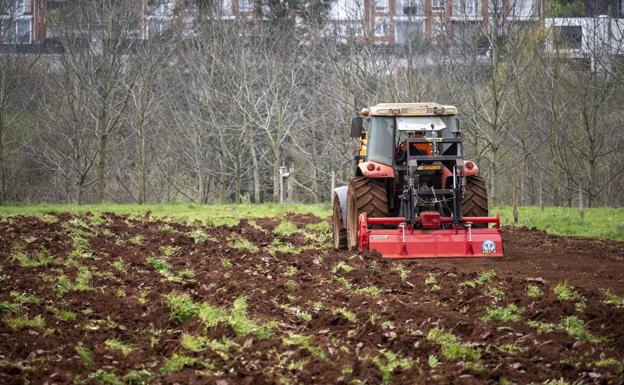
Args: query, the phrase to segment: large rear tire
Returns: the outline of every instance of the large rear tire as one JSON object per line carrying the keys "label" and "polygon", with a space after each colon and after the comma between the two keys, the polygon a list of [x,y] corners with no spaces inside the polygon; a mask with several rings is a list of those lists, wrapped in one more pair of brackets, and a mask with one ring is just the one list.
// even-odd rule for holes
{"label": "large rear tire", "polygon": [[388,198],[384,180],[374,179],[361,176],[352,178],[349,184],[347,195],[347,245],[350,251],[358,248],[358,218],[361,213],[366,212],[368,217],[385,217],[389,215],[388,204]]}
{"label": "large rear tire", "polygon": [[334,246],[336,250],[341,250],[347,248],[347,232],[344,226],[342,212],[338,196],[334,196],[333,203],[333,234]]}
{"label": "large rear tire", "polygon": [[[470,176],[466,178],[466,183],[465,196],[462,205],[462,215],[465,217],[488,217],[488,200],[486,182],[482,177],[476,176]],[[487,228],[489,224],[473,224],[473,228]]]}

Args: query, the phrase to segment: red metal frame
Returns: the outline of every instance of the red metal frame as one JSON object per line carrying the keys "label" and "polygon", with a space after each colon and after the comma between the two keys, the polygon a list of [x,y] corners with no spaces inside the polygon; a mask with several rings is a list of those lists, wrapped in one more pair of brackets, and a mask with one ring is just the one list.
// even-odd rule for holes
{"label": "red metal frame", "polygon": [[[459,225],[447,226],[443,229],[438,226],[453,224],[453,217],[442,217],[436,212],[421,213],[421,214],[417,220],[425,226],[433,226],[437,224],[438,228],[416,229],[411,225],[406,224],[406,218],[401,217],[367,218],[366,213],[359,214],[358,223],[358,250],[375,250],[381,253],[384,258],[442,258],[465,257],[503,257],[502,232],[500,222],[500,216],[492,217],[464,217],[464,222]],[[368,229],[369,225],[398,225],[397,229]],[[472,228],[472,224],[484,224],[495,223],[495,228]]]}

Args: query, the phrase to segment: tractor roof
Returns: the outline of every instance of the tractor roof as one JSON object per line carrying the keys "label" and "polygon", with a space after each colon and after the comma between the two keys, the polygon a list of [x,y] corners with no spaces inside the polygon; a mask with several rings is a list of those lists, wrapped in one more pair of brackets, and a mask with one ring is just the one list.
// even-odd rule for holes
{"label": "tractor roof", "polygon": [[430,102],[424,103],[383,103],[370,107],[370,115],[373,116],[442,116],[457,115],[457,108],[454,106],[446,105]]}

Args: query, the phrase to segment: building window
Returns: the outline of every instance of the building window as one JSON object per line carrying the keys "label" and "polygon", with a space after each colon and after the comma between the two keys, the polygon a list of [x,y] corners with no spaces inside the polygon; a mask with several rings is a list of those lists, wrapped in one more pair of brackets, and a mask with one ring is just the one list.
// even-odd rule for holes
{"label": "building window", "polygon": [[437,11],[443,11],[445,8],[444,4],[444,0],[432,0],[432,10]]}
{"label": "building window", "polygon": [[387,21],[383,21],[376,24],[374,29],[374,33],[375,37],[387,37],[389,34],[390,30],[389,25]]}
{"label": "building window", "polygon": [[432,36],[441,36],[445,33],[446,29],[446,25],[444,20],[438,17],[432,19]]}
{"label": "building window", "polygon": [[31,1],[29,0],[17,0],[16,2],[16,6],[15,13],[18,15],[22,15],[27,13],[31,13]]}
{"label": "building window", "polygon": [[494,12],[499,13],[497,12],[502,12],[503,8],[503,0],[489,0],[489,6],[490,12]]}
{"label": "building window", "polygon": [[14,20],[8,22],[8,25],[5,30],[5,24],[0,26],[2,29],[3,34],[2,37],[2,43],[15,44],[28,44],[32,43],[32,19],[29,17],[25,18],[21,18]]}
{"label": "building window", "polygon": [[580,50],[582,47],[582,41],[583,33],[582,26],[557,26],[552,29],[554,29],[559,48],[564,49]]}
{"label": "building window", "polygon": [[403,14],[406,15],[421,15],[421,0],[405,0],[403,4]]}
{"label": "building window", "polygon": [[149,11],[150,15],[155,16],[171,16],[173,12],[174,6],[174,0],[162,0],[151,6]]}
{"label": "building window", "polygon": [[476,16],[478,12],[477,0],[455,0],[453,7],[453,11],[455,15],[462,16]]}
{"label": "building window", "polygon": [[253,8],[252,0],[239,0],[239,12],[252,12]]}
{"label": "building window", "polygon": [[389,11],[389,1],[387,0],[377,0],[375,3],[375,12],[382,13],[388,13]]}

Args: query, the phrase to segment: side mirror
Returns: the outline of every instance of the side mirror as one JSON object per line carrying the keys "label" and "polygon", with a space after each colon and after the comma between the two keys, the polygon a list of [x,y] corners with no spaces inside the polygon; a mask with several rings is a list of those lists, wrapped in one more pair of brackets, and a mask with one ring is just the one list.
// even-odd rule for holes
{"label": "side mirror", "polygon": [[363,127],[363,121],[362,117],[353,117],[351,123],[351,137],[354,138],[360,138],[362,135],[364,130]]}

